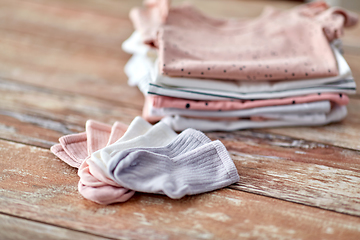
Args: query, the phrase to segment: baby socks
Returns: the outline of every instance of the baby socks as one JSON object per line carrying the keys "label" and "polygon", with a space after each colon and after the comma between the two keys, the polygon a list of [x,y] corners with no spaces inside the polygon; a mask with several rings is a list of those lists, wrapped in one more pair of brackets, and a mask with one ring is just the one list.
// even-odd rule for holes
{"label": "baby socks", "polygon": [[63,161],[69,165],[76,168],[79,168],[80,164],[80,163],[76,161],[66,153],[64,149],[61,144],[55,144],[50,148],[51,152]]}
{"label": "baby socks", "polygon": [[[102,173],[107,174],[107,163],[111,157],[111,155],[119,151],[130,149],[138,147],[157,147],[164,146],[172,141],[177,135],[169,126],[164,123],[160,122],[149,129],[145,134],[138,136],[132,133],[127,134],[128,131],[133,131],[140,132],[135,128],[130,128],[124,135],[125,137],[129,135],[135,137],[127,141],[122,138],[118,141],[113,144],[102,149],[92,154],[90,160],[88,161],[92,161],[104,172]],[[138,124],[142,125],[143,123],[135,119]]]}
{"label": "baby socks", "polygon": [[79,164],[80,164],[84,161],[88,154],[87,153],[87,138],[86,133],[79,133],[77,134],[73,134],[65,136],[59,138],[59,141],[64,150],[73,160]]}
{"label": "baby socks", "polygon": [[87,142],[87,147],[88,155],[106,146],[107,143],[109,139],[111,133],[112,127],[109,125],[91,120],[86,121],[86,134],[88,139]]}
{"label": "baby socks", "polygon": [[109,162],[108,168],[109,174],[116,182],[130,189],[137,191],[153,193],[163,193],[172,198],[176,199],[188,195],[211,191],[220,188],[224,187],[238,181],[239,177],[236,168],[223,144],[219,141],[212,142],[202,133],[192,129],[188,129],[183,132],[167,146],[156,148],[138,148],[121,151],[114,155]]}
{"label": "baby socks", "polygon": [[142,135],[146,133],[152,126],[152,125],[140,117],[135,117],[133,121],[130,124],[127,130],[123,135],[123,136],[116,141],[117,142],[122,142],[130,140],[134,138]]}
{"label": "baby socks", "polygon": [[153,126],[140,117],[136,117],[129,126],[116,121],[112,126],[91,120],[86,122],[86,132],[64,136],[59,139],[60,143],[50,148],[53,153],[71,166],[79,168],[78,173],[79,177],[78,190],[85,198],[100,204],[108,204],[126,201],[132,197],[136,191],[165,194],[170,197],[176,199],[188,195],[203,193],[227,186],[239,180],[236,168],[223,144],[219,141],[212,142],[208,137],[201,132],[193,129],[187,129],[178,135],[165,123],[161,122]]}

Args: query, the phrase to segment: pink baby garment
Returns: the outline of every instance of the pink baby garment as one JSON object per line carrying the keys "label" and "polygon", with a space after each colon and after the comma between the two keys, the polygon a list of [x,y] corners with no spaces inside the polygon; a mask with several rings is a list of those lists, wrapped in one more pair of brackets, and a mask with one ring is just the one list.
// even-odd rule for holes
{"label": "pink baby garment", "polygon": [[246,109],[269,106],[285,105],[303,103],[315,102],[317,101],[328,100],[339,105],[347,105],[349,101],[348,96],[344,94],[326,93],[319,93],[317,94],[312,94],[303,96],[299,96],[284,98],[275,99],[257,100],[252,101],[250,100],[239,100],[217,101],[200,101],[177,98],[168,97],[164,96],[155,96],[150,95],[145,97],[149,99],[148,101],[152,102],[152,106],[156,108],[170,108],[189,109],[194,110],[217,111],[224,111]]}
{"label": "pink baby garment", "polygon": [[159,30],[159,64],[160,72],[165,75],[213,79],[254,80],[288,80],[318,78],[338,75],[337,64],[329,42],[341,36],[344,28],[356,24],[357,16],[339,8],[329,8],[325,2],[316,2],[299,6],[286,11],[279,11],[272,8],[266,8],[260,17],[252,20],[218,20],[205,16],[190,6],[171,8],[165,23]]}

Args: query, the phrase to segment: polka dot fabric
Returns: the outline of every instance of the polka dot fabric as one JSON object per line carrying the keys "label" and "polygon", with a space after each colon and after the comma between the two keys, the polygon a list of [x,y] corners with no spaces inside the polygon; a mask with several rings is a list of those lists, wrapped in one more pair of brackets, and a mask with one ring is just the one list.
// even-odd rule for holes
{"label": "polka dot fabric", "polygon": [[194,110],[217,111],[224,111],[246,109],[254,108],[259,107],[272,106],[305,103],[328,100],[338,105],[347,105],[349,101],[348,96],[344,94],[322,93],[313,94],[302,96],[298,96],[286,98],[277,99],[255,100],[240,100],[218,101],[200,101],[177,98],[168,97],[162,96],[149,96],[150,101],[152,102],[152,106],[156,108],[167,108],[190,109]]}
{"label": "polka dot fabric", "polygon": [[159,64],[160,71],[163,75],[212,79],[261,81],[306,79],[333,76],[338,75],[337,64],[329,43],[332,40],[341,36],[344,27],[353,26],[357,21],[357,16],[339,8],[330,8],[323,2],[317,2],[303,5],[283,12],[270,8],[266,8],[261,16],[252,20],[224,20],[216,19],[205,16],[190,6],[171,8],[164,24],[158,30]]}

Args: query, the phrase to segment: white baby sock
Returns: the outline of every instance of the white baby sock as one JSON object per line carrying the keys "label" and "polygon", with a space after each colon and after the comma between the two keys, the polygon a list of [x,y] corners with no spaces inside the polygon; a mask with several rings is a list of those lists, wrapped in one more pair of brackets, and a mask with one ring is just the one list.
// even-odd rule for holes
{"label": "white baby sock", "polygon": [[122,142],[127,141],[144,134],[152,127],[152,125],[141,117],[138,116],[133,119],[133,120],[130,124],[127,130],[122,137],[118,140],[115,142]]}
{"label": "white baby sock", "polygon": [[105,175],[107,172],[107,163],[111,158],[112,152],[116,153],[123,150],[139,147],[157,147],[164,146],[171,142],[177,135],[169,126],[164,123],[158,123],[150,128],[145,134],[134,138],[127,141],[118,141],[113,144],[93,153],[88,161],[93,161],[103,172]]}
{"label": "white baby sock", "polygon": [[[185,195],[191,195],[211,191],[217,189],[222,188],[238,181],[239,177],[237,170],[226,149],[219,140],[205,144],[183,154],[177,155],[184,149],[179,148],[176,141],[165,148],[149,149],[131,149],[120,152],[114,156],[110,164],[109,173],[115,181],[125,187],[136,191],[154,193],[163,193],[170,197],[175,199],[183,197]],[[187,146],[191,146],[191,141],[189,141]]]}

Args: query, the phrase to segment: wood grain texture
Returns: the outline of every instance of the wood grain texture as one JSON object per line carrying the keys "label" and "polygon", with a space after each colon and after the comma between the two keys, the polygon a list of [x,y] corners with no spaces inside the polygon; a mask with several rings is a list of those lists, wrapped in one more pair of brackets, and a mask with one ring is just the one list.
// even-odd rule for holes
{"label": "wood grain texture", "polygon": [[[56,142],[58,138],[66,134],[83,131],[84,129],[86,120],[92,119],[111,124],[116,121],[120,121],[129,124],[135,116],[141,115],[141,108],[133,105],[100,99],[56,90],[41,88],[12,81],[5,81],[0,79],[0,138],[2,138],[48,148]],[[139,91],[135,88],[134,91]]]}
{"label": "wood grain texture", "polygon": [[41,240],[39,239],[50,240],[80,239],[97,240],[103,240],[109,238],[100,237],[67,229],[29,220],[2,214],[0,214],[0,239],[5,240],[13,240],[34,239]]}
{"label": "wood grain texture", "polygon": [[359,187],[360,181],[360,151],[355,151],[332,146],[319,143],[270,134],[256,133],[249,131],[239,131],[230,133],[209,133],[208,136],[213,139],[220,139],[227,148],[237,168],[241,178],[234,188],[249,192],[313,206],[344,213],[360,216],[360,191]]}
{"label": "wood grain texture", "polygon": [[[100,238],[135,239],[359,239],[360,233],[360,148],[359,135],[360,94],[351,97],[348,116],[343,122],[321,127],[262,129],[254,131],[238,131],[231,133],[208,133],[211,138],[221,140],[229,150],[241,177],[240,182],[226,189],[173,201],[165,196],[138,193],[127,203],[102,206],[83,199],[77,190],[78,177],[75,169],[68,166],[50,153],[48,149],[61,135],[84,131],[85,121],[90,118],[111,124],[117,120],[128,124],[137,115],[141,114],[143,96],[138,90],[127,85],[127,79],[122,69],[130,56],[121,50],[121,43],[134,31],[127,15],[132,6],[141,6],[141,0],[131,1],[97,0],[0,0],[0,139],[0,166],[0,213],[0,239],[21,239],[23,234],[32,239],[96,239]],[[257,17],[265,5],[287,9],[299,4],[295,2],[275,1],[214,1],[191,0],[193,4],[205,13],[220,17]],[[356,81],[360,85],[360,25],[345,32],[344,43],[345,57],[352,69]],[[183,1],[174,1],[175,5]]]}
{"label": "wood grain texture", "polygon": [[75,169],[68,166],[52,155],[48,150],[0,140],[1,175],[0,188],[0,211],[4,213],[44,222],[79,231],[84,231],[101,236],[122,239],[233,239],[237,238],[250,239],[317,239],[321,238],[332,239],[357,239],[360,233],[360,218],[314,208],[230,189],[225,189],[209,193],[184,198],[180,200],[172,200],[164,196],[148,194],[137,194],[127,203],[102,206],[83,199],[78,193],[76,187],[78,178]]}
{"label": "wood grain texture", "polygon": [[[356,215],[360,215],[359,197],[360,193],[357,187],[359,183],[360,161],[359,151],[355,151],[309,141],[266,133],[259,131],[241,131],[229,133],[209,133],[208,136],[214,139],[220,139],[232,154],[238,168],[239,173],[242,177],[237,187],[241,190],[305,204],[322,208]],[[78,125],[71,125],[65,121],[45,120],[50,116],[46,116],[42,119],[19,113],[21,121],[14,119],[14,111],[12,116],[6,116],[0,120],[0,132],[3,138],[48,148],[57,142],[57,138],[72,131],[79,132],[84,130],[83,128],[87,114],[77,113]],[[112,119],[111,114],[107,113],[107,120]],[[96,115],[92,118],[97,119],[103,115]],[[339,183],[343,188],[338,188]],[[81,109],[81,105],[76,108]],[[310,182],[310,187],[306,188]]]}
{"label": "wood grain texture", "polygon": [[[123,71],[123,67],[130,56],[121,50],[121,43],[130,35],[133,30],[127,14],[119,18],[64,7],[59,8],[46,4],[39,4],[23,1],[11,1],[1,0],[0,5],[0,47],[1,51],[0,60],[0,77],[15,80],[40,86],[109,99],[136,104],[142,97],[139,91],[128,91],[132,88],[127,85],[127,79]],[[118,6],[123,5],[119,1]]]}
{"label": "wood grain texture", "polygon": [[[219,0],[188,0],[186,2],[195,6],[205,13],[217,17],[255,17],[260,14],[265,6],[270,5],[280,9],[288,9],[300,4],[296,2],[278,0],[278,1],[270,0],[256,1],[222,0],[219,3]],[[117,18],[122,17],[127,17],[131,8],[135,6],[142,6],[142,0],[121,1],[103,0],[49,0],[27,0],[27,2],[49,5],[59,8],[68,8],[80,11],[85,11],[98,14],[105,15]],[[185,2],[182,0],[171,0],[172,6],[176,6]]]}

